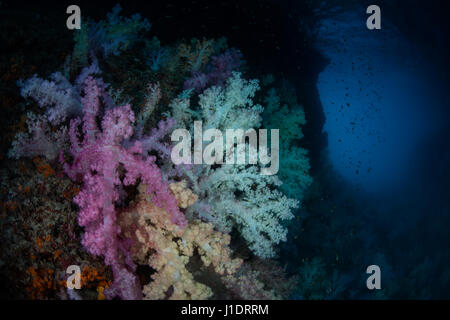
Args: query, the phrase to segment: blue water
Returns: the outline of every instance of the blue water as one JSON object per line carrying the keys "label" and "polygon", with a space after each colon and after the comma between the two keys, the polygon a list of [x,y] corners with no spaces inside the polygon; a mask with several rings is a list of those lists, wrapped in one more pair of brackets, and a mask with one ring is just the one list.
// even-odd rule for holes
{"label": "blue water", "polygon": [[333,11],[322,19],[316,45],[319,51],[331,61],[319,76],[317,85],[326,120],[323,130],[328,134],[328,154],[335,170],[351,183],[370,193],[388,193],[408,185],[419,165],[419,156],[432,134],[440,129],[439,112],[442,99],[430,72],[432,66],[416,47],[408,42],[397,29],[382,17],[382,30],[367,30],[366,25],[366,15],[363,6],[357,6],[357,10]]}

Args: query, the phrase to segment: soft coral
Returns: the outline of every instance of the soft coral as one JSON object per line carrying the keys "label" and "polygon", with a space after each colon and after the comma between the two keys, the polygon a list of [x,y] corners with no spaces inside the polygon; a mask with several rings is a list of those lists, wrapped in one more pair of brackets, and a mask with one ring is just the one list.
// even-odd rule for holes
{"label": "soft coral", "polygon": [[[135,120],[134,114],[129,105],[107,109],[101,121],[101,131],[98,127],[97,118],[100,114],[100,99],[102,88],[93,77],[88,77],[85,81],[85,95],[82,100],[83,110],[83,119],[77,118],[71,121],[69,133],[71,144],[71,153],[73,160],[71,165],[65,162],[63,153],[60,157],[65,171],[71,179],[81,181],[83,185],[82,190],[74,199],[80,208],[78,220],[80,225],[86,227],[82,242],[88,251],[95,255],[104,255],[106,265],[111,265],[114,275],[114,282],[106,294],[110,296],[118,295],[125,299],[135,299],[141,297],[140,289],[137,279],[134,274],[135,266],[131,258],[129,249],[130,243],[120,238],[120,228],[116,222],[117,216],[115,204],[119,199],[119,192],[123,187],[136,184],[139,179],[148,186],[147,192],[152,195],[152,201],[157,205],[166,209],[171,215],[172,221],[181,227],[186,226],[186,221],[183,215],[179,210],[175,197],[169,192],[168,185],[162,178],[161,172],[155,163],[155,157],[145,157],[142,153],[142,145],[138,140],[129,148],[122,147],[121,143],[132,136],[133,132],[132,124]],[[78,128],[81,124],[83,129],[83,136],[81,141]]]}

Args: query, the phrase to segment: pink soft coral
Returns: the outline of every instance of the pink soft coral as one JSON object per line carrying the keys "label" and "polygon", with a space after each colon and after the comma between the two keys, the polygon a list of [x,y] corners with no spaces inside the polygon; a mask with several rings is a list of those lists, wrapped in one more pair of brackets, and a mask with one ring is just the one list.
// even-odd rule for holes
{"label": "pink soft coral", "polygon": [[[164,208],[171,216],[172,222],[184,229],[186,221],[178,207],[176,199],[170,192],[167,184],[162,178],[161,172],[155,163],[155,157],[145,157],[142,153],[142,145],[138,140],[129,148],[122,147],[121,143],[132,136],[133,132],[132,124],[135,120],[134,114],[129,105],[113,108],[106,111],[101,122],[101,131],[98,127],[97,120],[100,114],[100,98],[102,89],[94,78],[88,77],[85,81],[85,95],[82,100],[83,110],[83,120],[78,118],[71,121],[69,133],[71,144],[70,150],[73,160],[71,165],[65,162],[63,154],[59,155],[64,165],[64,169],[70,178],[84,183],[82,189],[74,199],[80,208],[78,221],[80,225],[86,227],[82,243],[91,254],[104,256],[106,264],[111,266],[114,274],[114,282],[106,294],[112,297],[117,295],[125,299],[141,299],[141,290],[137,279],[134,274],[135,266],[130,255],[130,241],[122,240],[120,236],[121,231],[116,221],[117,217],[115,204],[119,200],[119,192],[125,186],[135,185],[139,180],[148,186],[147,191],[156,205]],[[83,136],[80,140],[79,125],[82,125]]]}

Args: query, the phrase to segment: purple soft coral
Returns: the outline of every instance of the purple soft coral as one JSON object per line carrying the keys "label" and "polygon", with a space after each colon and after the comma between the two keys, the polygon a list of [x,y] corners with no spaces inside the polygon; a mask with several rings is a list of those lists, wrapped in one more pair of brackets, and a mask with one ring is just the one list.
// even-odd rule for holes
{"label": "purple soft coral", "polygon": [[241,52],[236,49],[232,49],[227,51],[220,55],[212,57],[211,62],[212,68],[212,72],[209,74],[210,82],[217,86],[223,86],[226,80],[232,76],[232,72],[240,69],[243,63],[242,56]]}
{"label": "purple soft coral", "polygon": [[[111,297],[117,295],[125,299],[137,299],[141,297],[140,288],[137,279],[133,274],[135,266],[130,257],[129,242],[120,239],[119,235],[121,231],[116,221],[117,216],[115,206],[115,202],[119,201],[119,191],[121,187],[135,184],[140,177],[141,182],[147,185],[147,192],[153,196],[153,202],[160,207],[164,206],[171,215],[172,221],[181,227],[185,227],[186,221],[179,209],[175,198],[170,192],[167,184],[162,178],[161,172],[155,163],[155,157],[149,157],[145,158],[142,154],[142,145],[140,141],[136,141],[131,147],[125,148],[121,144],[125,139],[129,139],[133,133],[134,114],[129,105],[113,108],[106,111],[101,122],[101,131],[96,123],[100,113],[100,98],[102,94],[102,88],[93,77],[88,77],[85,81],[85,95],[82,100],[83,110],[83,120],[78,118],[71,121],[69,133],[71,143],[72,165],[65,163],[63,153],[60,160],[64,163],[64,170],[71,179],[83,182],[82,191],[73,199],[80,207],[78,222],[86,228],[82,243],[91,254],[104,256],[106,264],[111,266],[114,274],[114,283],[108,290],[107,295]],[[83,130],[83,138],[81,142],[78,127],[81,123]]]}
{"label": "purple soft coral", "polygon": [[184,82],[184,89],[193,89],[197,92],[200,92],[209,86],[218,86],[222,87],[227,79],[231,76],[233,71],[239,70],[243,63],[241,51],[235,49],[231,49],[217,56],[213,56],[211,59],[211,63],[208,67],[210,71],[206,73],[198,72],[194,72],[191,77]]}

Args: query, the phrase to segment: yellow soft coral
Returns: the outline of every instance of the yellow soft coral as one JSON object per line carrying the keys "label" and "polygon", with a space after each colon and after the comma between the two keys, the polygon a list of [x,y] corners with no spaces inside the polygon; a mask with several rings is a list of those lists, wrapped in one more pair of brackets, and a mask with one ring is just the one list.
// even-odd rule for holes
{"label": "yellow soft coral", "polygon": [[[151,198],[145,192],[145,186],[139,186],[140,194],[132,207],[121,215],[121,228],[127,237],[133,238],[135,242],[133,249],[134,257],[138,263],[147,264],[156,271],[152,276],[152,281],[144,286],[143,293],[145,299],[207,299],[213,295],[212,289],[196,281],[186,266],[196,250],[205,266],[212,265],[217,273],[221,275],[234,273],[241,264],[242,259],[231,259],[231,251],[228,247],[230,240],[229,235],[215,231],[212,224],[197,220],[191,221],[184,230],[171,222],[170,216],[163,208],[159,208],[151,202]],[[183,208],[194,203],[197,196],[187,189],[185,182],[171,184],[170,188],[177,198],[179,206]]]}
{"label": "yellow soft coral", "polygon": [[221,275],[234,273],[240,266],[243,261],[240,259],[230,259],[231,251],[228,247],[230,243],[230,236],[214,230],[213,224],[203,222],[199,220],[195,220],[188,224],[180,240],[178,240],[178,244],[181,251],[184,255],[191,256],[194,254],[194,249],[197,249],[205,266],[212,265],[217,273]]}
{"label": "yellow soft coral", "polygon": [[179,208],[186,208],[192,205],[197,201],[198,197],[197,195],[193,193],[190,189],[187,188],[187,185],[185,180],[176,183],[172,183],[168,186],[170,190],[174,195],[177,200]]}

